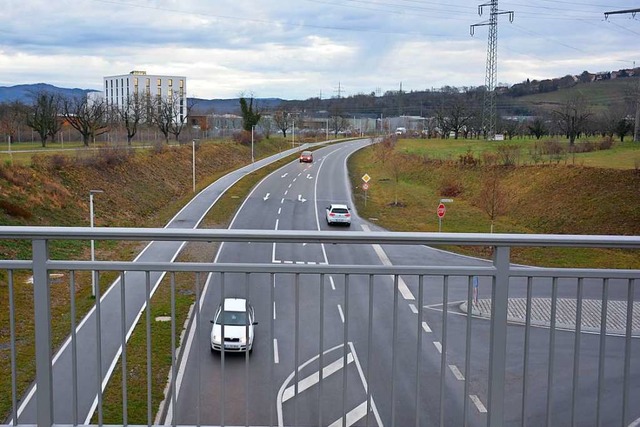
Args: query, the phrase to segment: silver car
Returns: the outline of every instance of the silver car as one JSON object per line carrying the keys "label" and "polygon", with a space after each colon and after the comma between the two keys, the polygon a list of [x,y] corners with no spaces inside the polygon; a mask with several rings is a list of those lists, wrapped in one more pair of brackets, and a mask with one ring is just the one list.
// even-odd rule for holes
{"label": "silver car", "polygon": [[211,351],[221,351],[223,347],[225,352],[252,352],[254,336],[254,327],[258,322],[255,321],[255,315],[253,307],[244,298],[225,298],[218,308],[213,319],[210,339],[211,343]]}
{"label": "silver car", "polygon": [[332,204],[326,208],[326,220],[328,225],[335,224],[342,224],[350,226],[351,222],[351,215],[350,210],[347,205],[343,204]]}

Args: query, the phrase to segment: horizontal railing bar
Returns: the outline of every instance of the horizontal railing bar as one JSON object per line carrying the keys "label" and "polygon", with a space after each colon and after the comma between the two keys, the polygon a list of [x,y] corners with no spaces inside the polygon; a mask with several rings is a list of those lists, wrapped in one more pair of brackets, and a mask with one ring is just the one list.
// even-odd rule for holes
{"label": "horizontal railing bar", "polygon": [[262,230],[218,229],[141,228],[40,227],[6,226],[0,228],[0,239],[6,239],[101,240],[175,241],[264,242],[365,244],[437,245],[496,246],[540,246],[640,248],[640,236],[586,235],[513,234],[483,233],[370,232],[355,231],[346,233],[334,231]]}
{"label": "horizontal railing bar", "polygon": [[[440,266],[375,265],[305,264],[271,263],[267,264],[232,263],[153,262],[111,261],[72,261],[50,260],[46,264],[47,270],[107,271],[203,272],[252,273],[291,273],[320,274],[324,273],[365,275],[369,274],[382,275],[392,275],[396,274],[412,276],[426,275],[431,276],[459,276],[464,277],[472,275],[483,276],[494,276],[495,268],[491,266],[458,266],[454,267]],[[562,278],[592,278],[631,279],[638,278],[639,271],[628,269],[572,269],[568,268],[558,269],[511,267],[508,272],[511,277]],[[8,261],[0,260],[0,269],[18,269],[15,266],[18,261]],[[20,265],[22,269],[31,269],[24,261]]]}

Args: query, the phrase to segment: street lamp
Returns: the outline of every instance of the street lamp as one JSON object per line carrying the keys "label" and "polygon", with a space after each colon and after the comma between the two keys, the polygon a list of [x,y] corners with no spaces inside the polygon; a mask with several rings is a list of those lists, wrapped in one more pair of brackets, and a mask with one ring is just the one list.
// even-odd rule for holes
{"label": "street lamp", "polygon": [[326,119],[326,141],[330,140],[329,139],[329,119]]}
{"label": "street lamp", "polygon": [[295,119],[293,119],[292,122],[292,148],[295,148]]}
{"label": "street lamp", "polygon": [[[94,205],[93,198],[94,194],[103,193],[103,190],[90,190],[90,196],[89,200],[90,204],[90,227],[93,228],[94,226]],[[92,296],[95,297],[96,295],[96,283],[95,270],[92,270]],[[91,255],[92,267],[95,260],[95,246],[94,239],[91,239]]]}
{"label": "street lamp", "polygon": [[255,125],[252,125],[251,132],[251,162],[254,163],[254,131]]}

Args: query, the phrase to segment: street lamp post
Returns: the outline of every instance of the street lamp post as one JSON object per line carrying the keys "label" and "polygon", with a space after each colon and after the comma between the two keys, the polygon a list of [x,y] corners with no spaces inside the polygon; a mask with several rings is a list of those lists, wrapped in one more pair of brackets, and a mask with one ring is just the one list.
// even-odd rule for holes
{"label": "street lamp post", "polygon": [[252,125],[251,132],[251,162],[254,163],[254,131],[255,125]]}
{"label": "street lamp post", "polygon": [[295,148],[295,118],[292,122],[292,148]]}
{"label": "street lamp post", "polygon": [[326,139],[328,142],[329,138],[329,119],[326,119]]}
{"label": "street lamp post", "polygon": [[[90,196],[89,200],[90,204],[90,227],[93,228],[94,226],[94,194],[103,193],[103,190],[90,190]],[[92,281],[91,279],[92,287],[92,296],[95,297],[96,295],[96,283],[95,270],[92,270],[91,275]],[[92,264],[95,260],[95,246],[94,239],[91,239],[91,258]]]}
{"label": "street lamp post", "polygon": [[195,144],[196,140],[194,138],[192,141],[192,185],[193,191],[195,194],[196,190],[196,173],[195,152]]}

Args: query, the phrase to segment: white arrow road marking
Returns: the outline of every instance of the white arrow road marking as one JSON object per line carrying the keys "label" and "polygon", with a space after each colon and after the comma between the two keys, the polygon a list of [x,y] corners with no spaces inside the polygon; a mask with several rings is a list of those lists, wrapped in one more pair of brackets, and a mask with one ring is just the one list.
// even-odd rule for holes
{"label": "white arrow road marking", "polygon": [[[295,390],[294,386],[289,386],[294,378],[295,370],[287,378],[279,389],[276,404],[278,423],[278,427],[284,427],[283,407],[283,403],[295,396]],[[368,391],[368,385],[361,366],[356,352],[352,342],[348,342],[349,350],[347,357],[347,365],[353,361],[360,377],[365,393]],[[346,425],[350,426],[366,415],[367,401],[364,402],[346,414]],[[315,373],[298,382],[298,394],[311,387],[319,382],[319,373],[317,370]],[[337,361],[332,363],[328,366],[323,368],[322,374],[322,378],[325,378],[333,373],[346,368],[343,365],[344,358],[342,357]],[[371,395],[370,406],[378,426],[383,427],[383,424],[373,397]],[[320,355],[316,355],[300,365],[297,369],[299,373],[308,365],[318,360]],[[343,348],[342,343],[323,352],[324,356],[336,350],[337,351]],[[338,420],[330,425],[342,426],[342,417]]]}
{"label": "white arrow road marking", "polygon": [[289,173],[283,173],[285,174],[281,175],[281,178],[285,178],[288,174]]}
{"label": "white arrow road marking", "polygon": [[[316,370],[316,372],[298,382],[298,395],[319,382],[319,374]],[[324,379],[343,368],[344,365],[342,356],[341,358],[324,367],[322,377]],[[291,385],[285,390],[283,396],[282,401],[285,402],[295,396],[295,385]],[[347,365],[354,361],[353,355],[350,352],[347,356]]]}
{"label": "white arrow road marking", "polygon": [[264,201],[268,200],[270,195],[270,193],[266,193],[266,194],[263,198]]}
{"label": "white arrow road marking", "polygon": [[456,365],[450,364],[449,367],[452,372],[458,381],[463,381],[464,379],[464,377],[460,370],[458,369]]}
{"label": "white arrow road marking", "polygon": [[306,178],[309,179],[313,179],[313,177],[309,174],[307,174]]}
{"label": "white arrow road marking", "polygon": [[[367,408],[367,400],[355,408],[347,413],[345,424],[348,427],[352,426],[354,424],[359,420],[363,418],[366,414]],[[340,427],[343,425],[342,420],[342,416],[328,427]]]}
{"label": "white arrow road marking", "polygon": [[477,408],[480,413],[486,413],[487,411],[486,407],[484,406],[477,395],[470,395],[470,398]]}
{"label": "white arrow road marking", "polygon": [[303,203],[307,201],[307,200],[303,198],[301,194],[299,194],[298,197],[298,201],[302,202]]}

